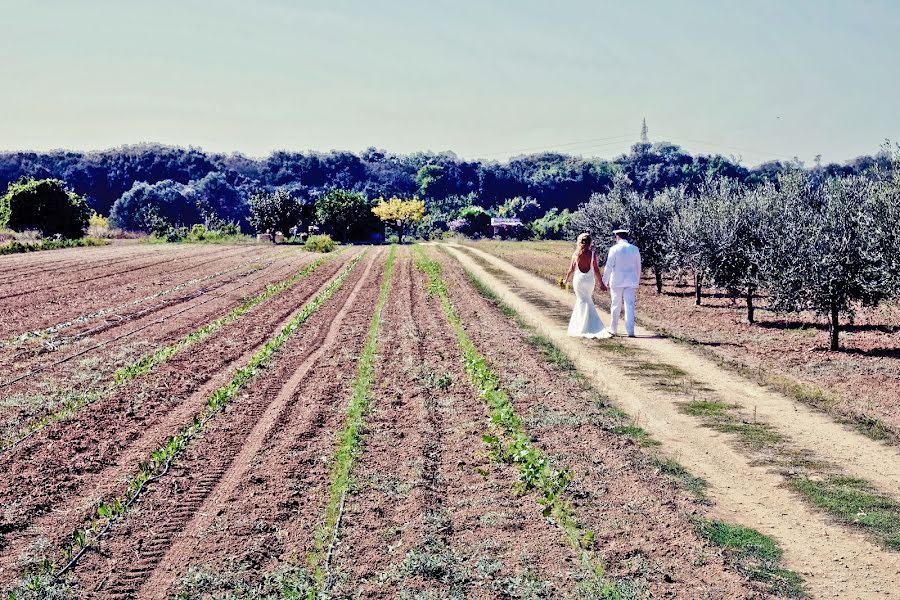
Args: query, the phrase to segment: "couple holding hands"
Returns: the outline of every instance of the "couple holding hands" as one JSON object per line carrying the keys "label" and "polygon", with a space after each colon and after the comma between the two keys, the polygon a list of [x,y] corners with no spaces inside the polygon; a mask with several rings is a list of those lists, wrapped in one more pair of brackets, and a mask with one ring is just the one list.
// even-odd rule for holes
{"label": "couple holding hands", "polygon": [[[636,292],[641,277],[641,261],[639,249],[629,242],[629,230],[618,229],[614,231],[616,242],[609,250],[602,276],[590,234],[582,233],[577,237],[576,246],[569,269],[564,279],[565,284],[572,280],[576,301],[568,328],[568,336],[594,338],[608,338],[618,334],[618,322],[624,304],[626,334],[634,338],[634,312]],[[610,292],[611,316],[610,327],[606,328],[593,302],[592,294],[597,280],[602,290]]]}

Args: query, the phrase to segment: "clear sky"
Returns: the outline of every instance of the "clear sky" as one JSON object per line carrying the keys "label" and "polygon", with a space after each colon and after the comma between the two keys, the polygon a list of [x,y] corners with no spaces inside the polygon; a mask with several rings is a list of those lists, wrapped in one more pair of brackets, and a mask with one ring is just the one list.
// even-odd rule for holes
{"label": "clear sky", "polygon": [[0,0],[0,149],[97,149],[149,141],[261,156],[275,149],[360,151],[370,145],[396,152],[453,150],[462,157],[504,160],[512,154],[548,149],[610,158],[625,151],[638,137],[642,117],[647,117],[651,141],[670,140],[693,152],[734,154],[750,165],[767,159],[842,160],[877,151],[884,138],[900,139],[900,2],[893,0],[554,0],[366,0],[154,0]]}

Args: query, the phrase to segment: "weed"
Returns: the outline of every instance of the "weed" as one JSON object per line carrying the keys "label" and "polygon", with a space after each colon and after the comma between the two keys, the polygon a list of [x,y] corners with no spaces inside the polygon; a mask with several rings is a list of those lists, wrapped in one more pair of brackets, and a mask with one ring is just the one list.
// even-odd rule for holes
{"label": "weed", "polygon": [[693,475],[674,459],[657,455],[650,458],[650,464],[658,469],[664,474],[677,481],[696,496],[701,499],[705,498],[706,489],[707,485],[706,481]]}
{"label": "weed", "polygon": [[724,433],[734,433],[738,435],[744,444],[752,449],[756,450],[775,445],[780,444],[785,441],[784,437],[780,434],[770,425],[763,423],[754,423],[742,422],[735,419],[727,419],[719,423],[713,424],[713,428]]}
{"label": "weed", "polygon": [[6,244],[0,245],[0,256],[5,255],[30,252],[68,248],[92,246],[100,246],[109,245],[109,241],[88,237],[83,238],[58,240],[48,239],[35,243],[22,243],[15,240]]}
{"label": "weed", "polygon": [[610,432],[632,438],[637,442],[639,446],[646,447],[657,446],[661,443],[652,438],[645,430],[638,426],[634,425],[623,425],[610,428]]}
{"label": "weed", "polygon": [[695,522],[699,535],[725,549],[732,563],[743,573],[751,579],[765,583],[774,595],[789,597],[805,597],[802,585],[802,580],[798,574],[781,567],[782,551],[774,540],[752,529],[728,524],[720,521],[699,519]]}
{"label": "weed", "polygon": [[640,362],[633,368],[639,373],[651,377],[668,378],[666,379],[681,378],[688,376],[687,372],[680,368],[666,363],[644,362]]}
{"label": "weed", "polygon": [[265,574],[259,581],[251,582],[247,581],[245,565],[233,570],[218,572],[206,567],[191,566],[186,575],[176,583],[176,600],[200,600],[210,598],[225,600],[298,600],[312,598],[324,600],[321,595],[316,595],[314,583],[310,575],[303,567],[296,565],[288,565],[273,572]]}
{"label": "weed", "polygon": [[833,476],[820,480],[798,478],[791,481],[791,486],[812,504],[830,514],[840,521],[858,528],[872,535],[884,546],[893,550],[900,550],[900,502],[877,493],[863,480],[847,477]]}
{"label": "weed", "polygon": [[575,365],[567,355],[561,350],[549,339],[539,334],[532,334],[527,339],[529,344],[538,349],[546,360],[555,367],[563,371],[576,371]]}
{"label": "weed", "polygon": [[682,411],[686,414],[697,417],[719,417],[724,415],[726,411],[734,408],[734,405],[728,405],[720,402],[708,400],[694,400],[682,405]]}

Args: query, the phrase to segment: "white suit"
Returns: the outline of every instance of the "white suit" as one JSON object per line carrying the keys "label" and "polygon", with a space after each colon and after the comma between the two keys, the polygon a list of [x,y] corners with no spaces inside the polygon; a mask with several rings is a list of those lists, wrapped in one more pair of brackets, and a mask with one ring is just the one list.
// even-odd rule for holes
{"label": "white suit", "polygon": [[610,288],[611,302],[611,317],[609,330],[618,334],[618,323],[624,299],[626,333],[630,336],[634,336],[634,315],[636,291],[640,283],[641,269],[641,261],[639,249],[625,240],[620,240],[610,248],[603,275],[603,282]]}

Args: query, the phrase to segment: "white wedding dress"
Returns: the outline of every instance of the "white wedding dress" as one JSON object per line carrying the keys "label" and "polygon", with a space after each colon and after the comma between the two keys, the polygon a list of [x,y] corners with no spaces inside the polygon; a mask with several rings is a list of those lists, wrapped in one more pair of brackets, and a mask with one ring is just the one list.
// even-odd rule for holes
{"label": "white wedding dress", "polygon": [[595,258],[592,252],[591,265],[586,273],[582,272],[576,261],[573,285],[576,301],[570,320],[568,328],[568,335],[573,337],[600,338],[604,339],[612,337],[610,332],[606,329],[598,311],[594,305],[592,296],[595,285],[594,265]]}

